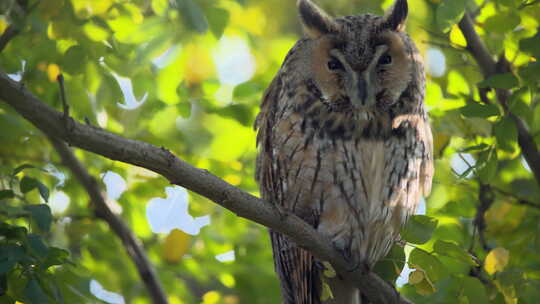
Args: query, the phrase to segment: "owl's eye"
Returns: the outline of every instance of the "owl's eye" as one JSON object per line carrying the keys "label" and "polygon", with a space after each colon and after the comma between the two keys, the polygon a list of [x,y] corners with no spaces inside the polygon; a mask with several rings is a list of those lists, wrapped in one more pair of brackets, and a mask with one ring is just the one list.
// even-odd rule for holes
{"label": "owl's eye", "polygon": [[340,61],[334,57],[331,57],[327,64],[329,69],[332,70],[339,70],[337,69],[343,70],[344,68]]}
{"label": "owl's eye", "polygon": [[389,55],[388,54],[384,54],[379,58],[378,65],[387,65],[392,63],[392,57]]}

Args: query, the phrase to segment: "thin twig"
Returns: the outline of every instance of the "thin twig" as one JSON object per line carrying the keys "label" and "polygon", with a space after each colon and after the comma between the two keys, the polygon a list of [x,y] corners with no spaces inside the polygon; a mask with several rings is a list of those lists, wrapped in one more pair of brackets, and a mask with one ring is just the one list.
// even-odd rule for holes
{"label": "thin twig", "polygon": [[69,123],[69,117],[70,108],[67,102],[65,91],[64,78],[62,73],[57,76],[57,80],[59,84],[60,90],[60,95],[62,103],[64,116],[64,121],[66,130],[70,130],[68,129]]}
{"label": "thin twig", "polygon": [[97,181],[91,176],[69,148],[62,142],[56,138],[49,136],[50,141],[60,156],[64,165],[69,168],[85,189],[89,196],[93,205],[96,216],[107,222],[112,231],[120,238],[125,247],[127,253],[133,261],[138,271],[140,276],[152,298],[152,302],[156,304],[168,304],[167,297],[151,264],[147,257],[143,248],[139,243],[135,235],[125,224],[119,217],[115,215],[107,204],[99,189]]}

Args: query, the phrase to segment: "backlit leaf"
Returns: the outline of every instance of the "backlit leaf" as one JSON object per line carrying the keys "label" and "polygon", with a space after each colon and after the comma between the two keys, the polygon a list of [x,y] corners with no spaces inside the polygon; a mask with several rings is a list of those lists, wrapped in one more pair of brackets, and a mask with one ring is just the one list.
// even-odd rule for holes
{"label": "backlit leaf", "polygon": [[197,3],[192,0],[176,0],[176,4],[180,13],[183,17],[185,24],[190,28],[200,33],[206,32],[208,28],[208,22],[205,15],[203,11]]}
{"label": "backlit leaf", "polygon": [[493,132],[497,140],[498,145],[502,150],[513,152],[513,146],[512,144],[517,142],[517,130],[516,126],[514,122],[510,117],[506,116],[494,124]]}
{"label": "backlit leaf", "polygon": [[469,276],[465,276],[461,278],[462,282],[462,287],[463,293],[470,303],[479,304],[485,304],[490,303],[489,299],[487,295],[485,286],[480,280],[474,277]]}
{"label": "backlit leaf", "polygon": [[444,32],[448,31],[452,25],[456,24],[462,17],[464,13],[466,0],[443,0],[438,6],[436,12],[436,16],[437,24],[440,30]]}
{"label": "backlit leaf", "polygon": [[466,117],[476,117],[485,118],[499,115],[499,111],[497,107],[495,105],[489,104],[486,105],[475,102],[471,102],[466,105],[460,109],[461,114],[465,116]]}
{"label": "backlit leaf", "polygon": [[519,81],[513,74],[509,73],[505,73],[503,74],[497,74],[490,77],[478,83],[478,87],[483,88],[492,88],[507,89],[511,89],[519,85]]}
{"label": "backlit leaf", "polygon": [[433,248],[436,253],[440,255],[448,256],[467,263],[473,266],[477,266],[477,264],[469,253],[467,253],[464,249],[457,245],[453,243],[441,240],[437,240],[435,243]]}
{"label": "backlit leaf", "polygon": [[540,33],[538,33],[534,36],[529,38],[525,38],[521,40],[520,40],[519,44],[520,50],[529,53],[534,56],[540,56]]}
{"label": "backlit leaf", "polygon": [[422,215],[412,215],[402,232],[402,238],[411,243],[418,244],[423,244],[430,240],[432,234],[434,230],[437,226],[438,220],[434,218],[428,216]]}
{"label": "backlit leaf", "polygon": [[444,267],[437,257],[419,248],[415,248],[410,253],[408,262],[411,268],[419,268],[424,270],[425,274],[429,277],[431,281],[436,281],[440,279],[446,271]]}
{"label": "backlit leaf", "polygon": [[31,216],[35,221],[37,225],[41,230],[45,232],[49,231],[52,223],[52,217],[51,210],[49,206],[45,204],[41,204],[37,205],[29,205],[24,208],[29,212]]}
{"label": "backlit leaf", "polygon": [[188,249],[190,244],[191,236],[184,232],[178,229],[173,229],[168,235],[165,240],[163,247],[163,255],[165,260],[170,263],[175,263],[179,262],[186,253]]}
{"label": "backlit leaf", "polygon": [[28,302],[28,303],[33,304],[42,304],[49,303],[49,300],[47,296],[37,280],[36,279],[32,279],[27,282],[26,288],[25,286],[24,291],[24,295]]}
{"label": "backlit leaf", "polygon": [[211,8],[206,11],[208,16],[208,21],[210,29],[216,38],[220,39],[230,19],[229,13],[227,10],[220,8]]}
{"label": "backlit leaf", "polygon": [[394,282],[400,274],[405,264],[405,255],[404,248],[399,245],[400,244],[395,244],[386,256],[377,262],[373,270],[376,273],[384,279],[389,282]]}
{"label": "backlit leaf", "polygon": [[498,163],[497,150],[492,148],[491,150],[482,152],[478,161],[479,167],[480,167],[477,172],[481,180],[485,183],[489,183],[495,176],[497,172],[498,167]]}
{"label": "backlit leaf", "polygon": [[489,252],[485,260],[484,268],[488,273],[492,275],[496,273],[496,272],[500,272],[504,270],[504,269],[508,263],[510,255],[509,251],[501,247],[497,247]]}
{"label": "backlit leaf", "polygon": [[11,190],[0,190],[0,200],[4,199],[8,199],[16,197],[15,196],[14,192]]}

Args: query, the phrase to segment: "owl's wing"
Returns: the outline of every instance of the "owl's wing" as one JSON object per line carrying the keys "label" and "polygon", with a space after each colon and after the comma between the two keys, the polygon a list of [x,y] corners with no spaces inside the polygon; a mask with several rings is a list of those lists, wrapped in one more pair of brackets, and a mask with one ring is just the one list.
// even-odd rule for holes
{"label": "owl's wing", "polygon": [[429,196],[430,192],[431,192],[432,180],[434,174],[433,153],[433,140],[431,127],[426,119],[421,122],[418,127],[418,132],[419,140],[423,142],[425,147],[424,154],[421,161],[419,176],[420,180],[421,193],[425,197]]}
{"label": "owl's wing", "polygon": [[[284,157],[279,148],[286,135],[282,132],[288,122],[278,118],[278,102],[288,103],[286,94],[282,94],[283,82],[282,78],[279,74],[274,79],[264,95],[261,106],[261,111],[256,120],[255,127],[258,131],[257,140],[259,151],[257,158],[256,178],[260,186],[262,197],[269,202],[289,210],[296,209],[291,204],[292,199],[288,196],[292,191],[286,191],[294,188],[294,178],[289,174],[293,167],[292,163],[292,157]],[[273,253],[275,270],[279,276],[284,304],[320,304],[320,280],[319,269],[312,254],[300,248],[287,237],[274,231],[270,231]],[[309,217],[302,216],[302,208],[297,208],[295,213],[312,225],[316,219],[314,214],[308,211]]]}

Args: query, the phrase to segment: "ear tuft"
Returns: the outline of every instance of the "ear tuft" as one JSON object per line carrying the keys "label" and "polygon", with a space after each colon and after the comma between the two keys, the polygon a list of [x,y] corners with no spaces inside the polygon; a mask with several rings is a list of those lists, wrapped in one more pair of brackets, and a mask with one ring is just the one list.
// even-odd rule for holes
{"label": "ear tuft", "polygon": [[405,22],[408,14],[408,7],[407,0],[396,0],[393,6],[387,13],[385,19],[385,27],[396,31],[400,31],[404,30],[405,26]]}
{"label": "ear tuft", "polygon": [[337,27],[333,20],[321,9],[309,0],[298,0],[297,4],[301,20],[303,24],[306,33],[310,38],[314,39],[326,34],[336,31]]}

